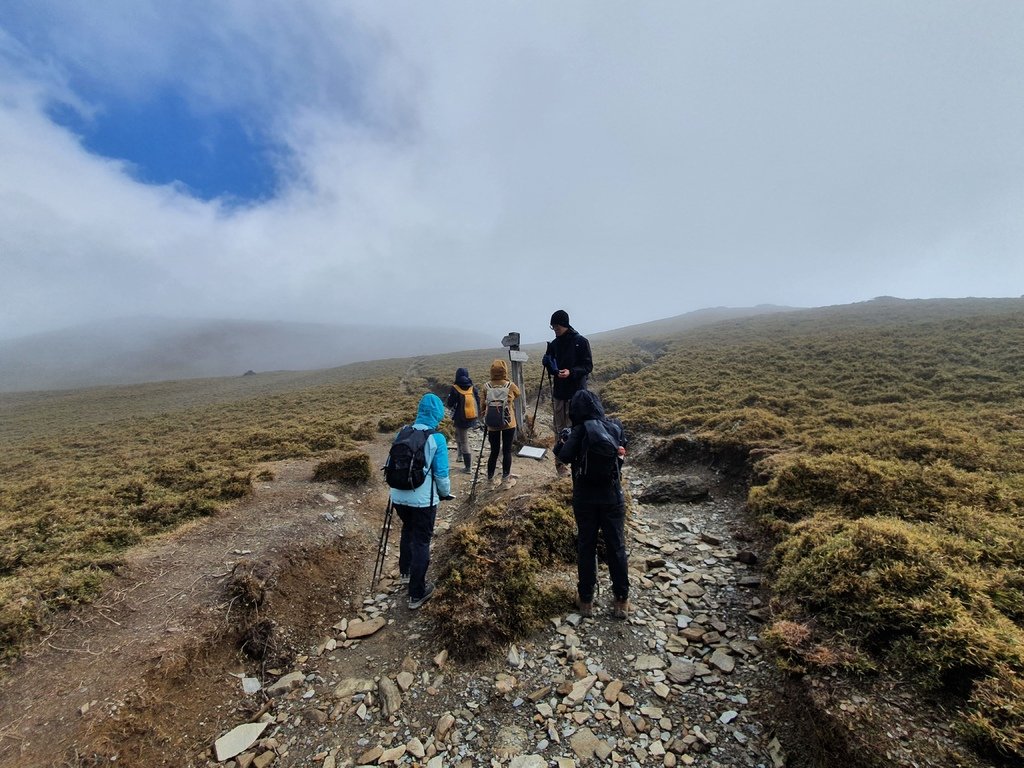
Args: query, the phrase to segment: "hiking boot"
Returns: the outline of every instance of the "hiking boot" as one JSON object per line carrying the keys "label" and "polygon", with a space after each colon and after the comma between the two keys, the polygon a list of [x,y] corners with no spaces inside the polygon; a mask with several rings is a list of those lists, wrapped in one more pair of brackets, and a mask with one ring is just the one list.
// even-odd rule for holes
{"label": "hiking boot", "polygon": [[411,578],[409,574],[400,574],[399,582],[401,586],[408,586]]}
{"label": "hiking boot", "polygon": [[417,609],[430,599],[434,590],[434,584],[428,582],[425,586],[425,591],[423,596],[415,599],[410,596],[408,603],[408,608],[412,610]]}
{"label": "hiking boot", "polygon": [[581,617],[586,618],[593,618],[593,612],[594,606],[593,601],[583,601],[577,597],[576,607]]}
{"label": "hiking boot", "polygon": [[620,600],[616,599],[613,604],[612,613],[613,618],[621,620],[627,619],[629,614],[631,611],[631,607],[627,599]]}
{"label": "hiking boot", "polygon": [[501,489],[508,489],[514,486],[517,481],[511,475],[507,475],[502,477],[500,485]]}
{"label": "hiking boot", "polygon": [[559,477],[566,477],[569,473],[569,469],[567,465],[558,463],[560,464],[556,464],[556,472]]}
{"label": "hiking boot", "polygon": [[472,470],[471,468],[467,466],[460,470],[461,473],[467,475],[472,474]]}

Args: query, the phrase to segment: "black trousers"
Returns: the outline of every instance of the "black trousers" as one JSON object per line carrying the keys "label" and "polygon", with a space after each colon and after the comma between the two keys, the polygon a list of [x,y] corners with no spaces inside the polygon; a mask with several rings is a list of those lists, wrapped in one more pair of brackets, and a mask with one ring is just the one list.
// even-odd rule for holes
{"label": "black trousers", "polygon": [[628,564],[625,546],[624,531],[625,507],[623,503],[587,503],[573,500],[573,509],[578,531],[578,591],[581,602],[592,602],[597,578],[596,554],[598,531],[602,533],[607,550],[608,565],[615,599],[624,601],[629,596]]}
{"label": "black trousers", "polygon": [[487,471],[488,479],[493,478],[496,469],[499,446],[499,442],[502,459],[502,474],[506,476],[511,473],[513,440],[516,432],[515,426],[501,430],[489,431],[488,436],[490,447],[490,453],[488,458]]}
{"label": "black trousers", "polygon": [[437,506],[423,507],[413,507],[394,503],[393,508],[402,521],[399,555],[399,569],[401,574],[408,574],[410,578],[408,596],[414,600],[423,597],[425,590],[425,575],[430,562],[430,545],[436,517]]}

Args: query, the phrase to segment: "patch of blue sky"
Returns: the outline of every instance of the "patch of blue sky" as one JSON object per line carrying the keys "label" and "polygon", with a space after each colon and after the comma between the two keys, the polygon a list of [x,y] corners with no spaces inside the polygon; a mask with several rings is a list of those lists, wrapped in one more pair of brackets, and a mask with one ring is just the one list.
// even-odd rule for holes
{"label": "patch of blue sky", "polygon": [[158,185],[179,184],[195,197],[204,200],[218,199],[229,205],[244,205],[271,199],[279,189],[279,171],[287,156],[287,148],[273,141],[246,113],[238,111],[196,111],[181,94],[170,88],[162,88],[141,99],[127,99],[114,95],[87,99],[96,110],[88,116],[64,104],[53,104],[49,109],[50,119],[81,137],[83,148],[97,155],[127,161],[134,178],[141,183]]}

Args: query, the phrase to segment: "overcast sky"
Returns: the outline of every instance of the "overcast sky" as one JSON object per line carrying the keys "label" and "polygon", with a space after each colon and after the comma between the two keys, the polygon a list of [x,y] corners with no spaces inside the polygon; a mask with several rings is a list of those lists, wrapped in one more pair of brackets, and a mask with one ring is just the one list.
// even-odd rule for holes
{"label": "overcast sky", "polygon": [[149,0],[5,0],[0,6],[0,338],[120,316],[155,315],[476,327],[498,335],[515,328],[531,341],[549,337],[548,315],[561,307],[584,334],[718,305],[832,305],[877,297],[1012,296],[1024,294],[1024,2],[913,0],[874,2],[388,2]]}

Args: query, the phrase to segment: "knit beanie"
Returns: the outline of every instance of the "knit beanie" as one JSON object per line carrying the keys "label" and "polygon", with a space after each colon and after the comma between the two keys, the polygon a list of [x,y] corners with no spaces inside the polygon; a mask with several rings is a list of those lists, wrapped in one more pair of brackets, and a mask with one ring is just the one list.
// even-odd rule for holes
{"label": "knit beanie", "polygon": [[566,328],[570,327],[569,315],[566,311],[561,309],[554,312],[551,317],[550,324],[552,326],[558,325]]}

